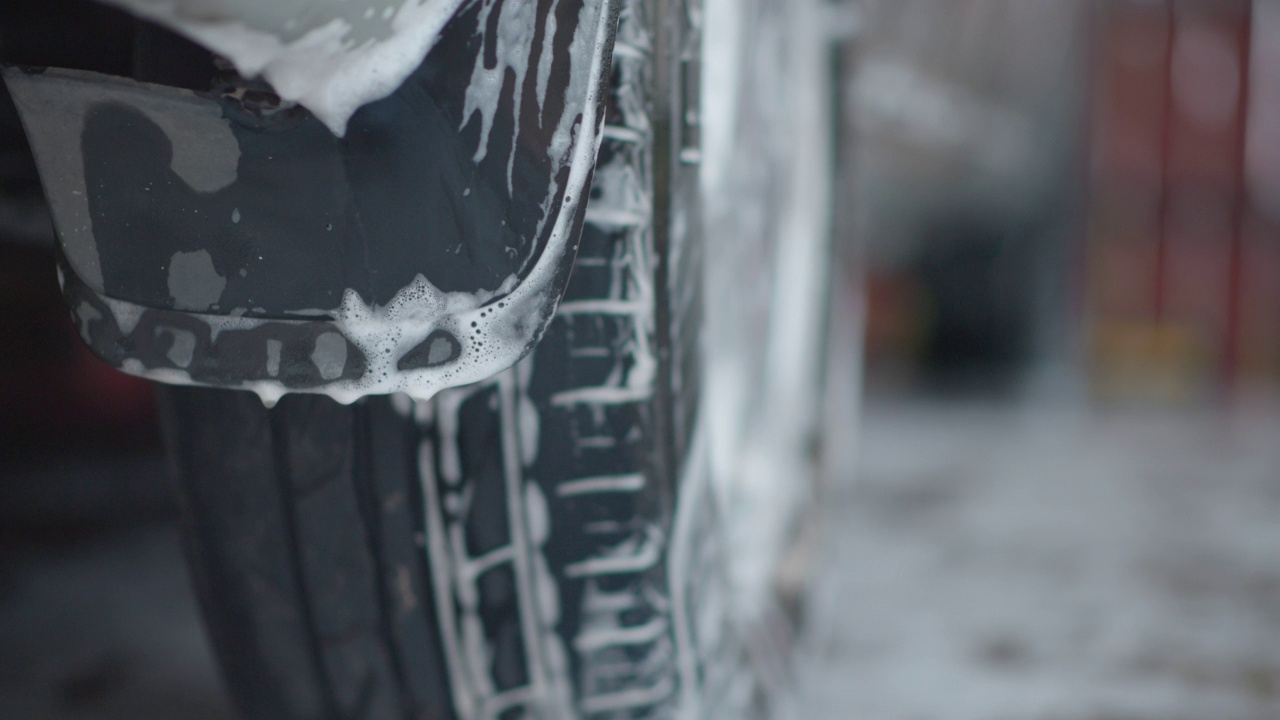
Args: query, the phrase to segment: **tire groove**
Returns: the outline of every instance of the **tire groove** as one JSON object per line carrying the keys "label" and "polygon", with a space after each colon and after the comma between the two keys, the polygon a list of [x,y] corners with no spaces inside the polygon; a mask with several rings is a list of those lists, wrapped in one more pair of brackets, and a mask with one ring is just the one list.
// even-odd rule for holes
{"label": "tire groove", "polygon": [[[353,715],[350,716],[350,720],[368,720],[376,690],[377,680],[373,671],[366,673],[360,685],[360,690],[355,703]],[[407,718],[411,717],[406,715]]]}
{"label": "tire groove", "polygon": [[[410,516],[415,535],[414,565],[420,582],[427,591],[427,596],[422,601],[428,609],[428,615],[432,620],[428,625],[426,641],[434,648],[439,649],[444,645],[441,634],[450,630],[442,627],[436,620],[438,616],[433,592],[435,584],[430,558],[425,546],[427,529],[426,506],[426,492],[420,467],[421,443],[437,444],[437,438],[433,433],[416,422],[410,421],[403,425],[408,441],[405,446],[408,472],[404,478],[404,490],[409,502]],[[442,670],[441,700],[439,707],[448,709],[448,715],[440,719],[456,718],[456,705],[449,675],[459,670],[447,666],[447,660],[441,656]]]}
{"label": "tire groove", "polygon": [[374,571],[374,590],[379,608],[377,628],[397,685],[395,689],[403,718],[410,720],[415,716],[415,704],[411,694],[401,646],[397,641],[391,618],[394,606],[387,584],[391,571],[382,548],[383,528],[380,508],[374,488],[373,452],[371,446],[371,418],[368,405],[362,402],[354,406],[354,445],[352,469],[352,483],[358,511],[364,525],[366,542]]}
{"label": "tire groove", "polygon": [[274,474],[282,504],[282,518],[289,539],[288,552],[293,579],[300,591],[298,597],[299,611],[306,629],[306,640],[311,649],[312,668],[325,709],[325,717],[331,720],[340,720],[336,696],[328,670],[325,666],[324,643],[316,625],[315,614],[298,535],[298,509],[292,485],[293,477],[290,455],[288,425],[285,411],[293,406],[269,411],[269,425],[272,438],[272,447],[275,463]]}

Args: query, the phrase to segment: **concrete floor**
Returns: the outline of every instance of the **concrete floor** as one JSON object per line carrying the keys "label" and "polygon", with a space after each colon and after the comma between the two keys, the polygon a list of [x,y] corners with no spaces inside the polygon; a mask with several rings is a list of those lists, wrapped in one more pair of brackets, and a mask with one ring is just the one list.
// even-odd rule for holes
{"label": "concrete floor", "polygon": [[853,482],[835,489],[828,501],[829,571],[815,584],[813,615],[800,674],[808,718],[820,720],[1274,720],[1280,717],[1280,423],[1274,415],[1172,414],[1086,411],[1078,407],[893,404],[874,405],[867,411]]}
{"label": "concrete floor", "polygon": [[[827,571],[816,583],[799,675],[806,720],[1276,720],[1280,713],[1280,416],[1102,412],[1063,407],[881,402],[869,407],[856,460],[826,501]],[[163,523],[61,541],[0,546],[0,720],[229,720],[231,716],[209,657],[172,527]]]}

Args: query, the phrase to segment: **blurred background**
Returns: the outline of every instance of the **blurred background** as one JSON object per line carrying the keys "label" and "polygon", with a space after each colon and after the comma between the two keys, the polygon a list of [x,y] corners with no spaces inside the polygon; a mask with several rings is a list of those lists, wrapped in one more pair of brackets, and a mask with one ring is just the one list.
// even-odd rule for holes
{"label": "blurred background", "polygon": [[[1280,0],[864,0],[852,4],[857,31],[840,56],[841,194],[836,211],[844,273],[863,299],[835,309],[853,327],[865,313],[865,389],[857,439],[837,447],[823,520],[822,572],[814,579],[797,674],[802,718],[907,720],[1273,720],[1280,717],[1280,185]],[[182,566],[149,387],[102,367],[81,348],[57,294],[48,217],[9,99],[0,94],[0,364],[7,382],[0,384],[0,718],[229,718]],[[76,67],[86,52],[127,64],[128,28],[103,15],[98,33],[76,44],[5,31],[43,21],[0,5],[0,54],[64,53],[45,63]]]}
{"label": "blurred background", "polygon": [[852,272],[867,292],[866,389],[857,450],[846,456],[825,508],[829,571],[816,579],[800,679],[807,717],[912,720],[1163,720],[1280,718],[1280,417],[1275,402],[1280,370],[1280,2],[1238,0],[880,0],[860,3],[860,35],[845,56],[844,130],[849,138],[842,240],[855,248]]}
{"label": "blurred background", "polygon": [[1093,399],[1170,405],[1256,399],[1272,394],[1280,377],[1280,325],[1274,316],[1280,294],[1280,65],[1280,8],[1271,0],[1038,2],[908,0],[864,3],[864,31],[852,64],[846,116],[858,148],[853,183],[856,240],[865,244],[871,308],[868,352],[874,378],[937,391],[1012,390],[1073,374]]}

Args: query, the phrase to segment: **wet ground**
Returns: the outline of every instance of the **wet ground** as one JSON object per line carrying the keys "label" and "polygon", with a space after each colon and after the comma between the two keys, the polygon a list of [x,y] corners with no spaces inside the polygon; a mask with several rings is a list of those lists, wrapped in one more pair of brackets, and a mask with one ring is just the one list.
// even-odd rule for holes
{"label": "wet ground", "polygon": [[828,503],[829,573],[817,583],[808,652],[801,675],[809,718],[872,720],[1269,720],[1280,718],[1280,425],[1275,416],[1084,410],[1078,407],[893,404],[877,404],[867,412],[854,482],[835,489]]}
{"label": "wet ground", "polygon": [[[858,459],[826,501],[828,571],[816,585],[800,676],[807,720],[1273,720],[1280,711],[1280,416],[1195,413],[1088,412],[1073,407],[877,402],[867,411]],[[229,720],[231,716],[208,655],[172,526],[164,520],[163,503],[151,503],[160,519],[142,524],[98,517],[73,533],[25,535],[0,545],[0,720]],[[134,473],[157,473],[157,466],[135,458]]]}

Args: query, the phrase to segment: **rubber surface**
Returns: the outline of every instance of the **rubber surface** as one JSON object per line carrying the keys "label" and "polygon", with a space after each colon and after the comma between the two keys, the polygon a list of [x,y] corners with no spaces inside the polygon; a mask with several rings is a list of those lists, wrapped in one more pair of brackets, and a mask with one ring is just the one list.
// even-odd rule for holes
{"label": "rubber surface", "polygon": [[[715,518],[705,511],[679,519],[689,482],[683,481],[697,417],[699,256],[692,218],[696,168],[678,160],[684,133],[679,95],[665,91],[690,74],[681,51],[696,32],[690,24],[669,23],[666,38],[651,32],[654,17],[693,18],[684,3],[636,2],[623,8],[605,136],[576,263],[562,306],[533,355],[490,381],[443,392],[428,404],[373,397],[346,408],[323,398],[288,396],[272,411],[248,393],[165,387],[164,403],[195,576],[219,656],[236,700],[249,718],[656,718],[677,716],[734,668],[716,660],[723,602],[714,601]],[[687,220],[682,228],[670,222],[677,211]]]}
{"label": "rubber surface", "polygon": [[180,477],[185,536],[195,582],[228,685],[237,704],[248,718],[387,718],[450,717],[449,696],[439,652],[434,652],[432,596],[423,585],[417,494],[410,463],[414,446],[406,424],[383,399],[348,408],[318,397],[289,396],[270,412],[253,395],[197,388],[167,388],[162,395],[173,457]]}

